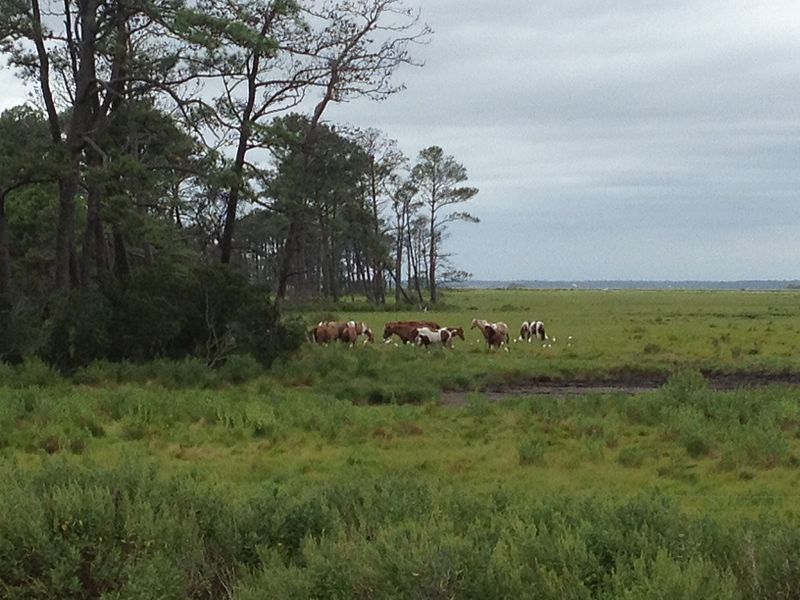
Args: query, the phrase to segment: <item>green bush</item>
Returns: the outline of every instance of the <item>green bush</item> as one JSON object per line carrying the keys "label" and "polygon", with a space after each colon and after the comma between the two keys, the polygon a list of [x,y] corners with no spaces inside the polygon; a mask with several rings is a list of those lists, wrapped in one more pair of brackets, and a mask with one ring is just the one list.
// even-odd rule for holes
{"label": "green bush", "polygon": [[264,366],[250,354],[238,354],[226,358],[223,365],[219,368],[218,377],[227,383],[234,384],[239,384],[256,378],[264,373]]}
{"label": "green bush", "polygon": [[709,395],[708,383],[700,371],[692,369],[683,369],[676,372],[672,375],[661,389],[661,395],[669,404],[678,405],[685,403],[696,404]]}
{"label": "green bush", "polygon": [[[718,520],[679,511],[672,502],[654,495],[622,500],[615,497],[535,497],[510,487],[488,493],[400,476],[364,477],[357,472],[334,483],[266,480],[245,493],[231,495],[229,487],[214,485],[192,475],[166,475],[153,464],[125,460],[110,468],[72,459],[63,449],[35,472],[0,467],[0,505],[11,508],[0,512],[0,591],[9,599],[165,597],[207,599],[223,597],[408,598],[795,598],[800,590],[800,528],[794,521],[766,517],[754,522]],[[265,422],[250,405],[246,410],[250,423]]]}
{"label": "green bush", "polygon": [[[160,261],[137,268],[129,279],[95,290],[78,291],[53,301],[48,309],[50,315],[45,324],[46,340],[39,351],[42,357],[63,372],[72,372],[95,361],[108,360],[116,363],[124,361],[140,362],[161,359],[179,360],[196,358],[209,365],[222,364],[228,359],[233,363],[226,372],[233,381],[240,381],[256,372],[250,359],[233,357],[248,354],[267,367],[277,358],[296,350],[305,339],[300,321],[283,322],[275,305],[270,302],[266,291],[251,285],[242,274],[221,265],[207,266]],[[100,368],[81,373],[81,380],[88,383],[97,382]]]}
{"label": "green bush", "polygon": [[237,510],[220,497],[187,480],[160,482],[153,472],[132,466],[119,471],[78,469],[60,463],[35,476],[4,472],[0,501],[3,506],[25,506],[25,511],[1,511],[0,516],[0,587],[5,598],[85,598],[123,596],[217,598],[232,584],[230,567],[237,564],[241,538],[233,524]]}
{"label": "green bush", "polygon": [[102,292],[93,290],[80,290],[52,300],[52,306],[48,309],[51,315],[44,323],[44,328],[48,333],[40,354],[47,362],[63,372],[71,371],[75,368],[109,356],[113,342],[111,328],[113,322],[117,316],[110,301]]}
{"label": "green bush", "polygon": [[39,314],[39,306],[29,298],[13,296],[9,294],[0,295],[0,366],[4,363],[15,365],[21,363],[25,357],[34,354],[41,342],[41,318]]}
{"label": "green bush", "polygon": [[526,437],[517,443],[518,458],[521,465],[537,465],[542,466],[546,463],[545,456],[547,445],[545,441],[539,438],[533,437]]}
{"label": "green bush", "polygon": [[57,371],[37,357],[30,357],[15,365],[0,363],[0,386],[10,388],[51,387],[64,383],[63,379]]}
{"label": "green bush", "polygon": [[467,410],[470,415],[477,419],[482,419],[492,414],[493,408],[486,396],[483,394],[474,392],[467,395]]}
{"label": "green bush", "polygon": [[713,448],[706,438],[699,434],[691,434],[684,441],[684,445],[690,457],[697,459],[708,456]]}
{"label": "green bush", "polygon": [[614,573],[612,581],[613,597],[628,600],[636,600],[643,598],[658,600],[694,600],[700,598],[711,600],[730,600],[743,597],[736,578],[729,569],[720,569],[711,561],[703,558],[675,559],[663,550],[659,550],[654,559],[637,558],[629,565],[622,565],[620,569]]}
{"label": "green bush", "polygon": [[645,453],[643,449],[637,446],[627,446],[629,447],[622,448],[619,453],[617,458],[617,462],[624,467],[633,468],[641,467],[645,459]]}

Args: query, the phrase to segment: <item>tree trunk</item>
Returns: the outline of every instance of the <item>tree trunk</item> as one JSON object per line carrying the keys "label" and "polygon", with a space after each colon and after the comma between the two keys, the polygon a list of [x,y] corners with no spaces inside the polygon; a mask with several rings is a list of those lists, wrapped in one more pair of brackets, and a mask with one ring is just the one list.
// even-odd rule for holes
{"label": "tree trunk", "polygon": [[429,264],[429,287],[431,303],[435,305],[438,299],[436,284],[436,264],[437,258],[434,214],[431,215],[430,235]]}
{"label": "tree trunk", "polygon": [[[239,183],[234,183],[228,193],[225,218],[220,246],[220,260],[222,264],[229,264],[231,259],[232,249],[232,243],[236,220],[236,215],[238,207],[239,193]],[[241,174],[236,174],[235,178],[239,178]]]}
{"label": "tree trunk", "polygon": [[[360,287],[367,299],[370,304],[373,300],[371,291],[369,285],[369,275],[366,266],[361,259],[360,253],[356,252],[354,254],[355,269],[356,271],[356,277]],[[351,289],[351,295],[352,293],[352,287]]]}
{"label": "tree trunk", "polygon": [[419,279],[419,274],[417,266],[417,261],[414,255],[410,230],[409,228],[408,239],[408,256],[410,269],[409,270],[409,278],[413,277],[414,284],[418,299],[419,305],[422,306],[424,302]]}
{"label": "tree trunk", "polygon": [[377,260],[373,266],[373,281],[374,299],[377,304],[385,305],[386,301],[386,283],[384,275],[384,266],[380,260]]}
{"label": "tree trunk", "polygon": [[56,274],[55,281],[56,289],[63,290],[70,286],[77,287],[79,280],[79,270],[75,248],[76,198],[80,177],[81,160],[83,149],[92,127],[93,119],[97,119],[97,81],[95,61],[96,57],[97,16],[98,2],[94,0],[87,0],[78,4],[81,14],[81,32],[78,53],[80,59],[75,84],[75,98],[65,145],[67,150],[67,170],[59,181],[59,212],[57,228],[56,259]]}
{"label": "tree trunk", "polygon": [[74,270],[75,256],[74,246],[76,209],[75,197],[77,190],[77,172],[62,178],[59,182],[59,208],[56,237],[56,264],[55,281],[56,289],[61,290],[67,289],[71,286],[76,287],[76,279]]}
{"label": "tree trunk", "polygon": [[281,257],[278,275],[278,285],[276,293],[276,297],[279,301],[285,299],[288,287],[288,281],[291,274],[291,267],[296,249],[298,232],[299,228],[294,217],[290,217],[290,221],[286,239]]}
{"label": "tree trunk", "polygon": [[[395,281],[396,290],[399,290],[401,294],[404,298],[407,303],[411,304],[414,302],[402,286],[402,282],[396,279]],[[391,271],[388,273],[394,277],[394,275]]]}
{"label": "tree trunk", "polygon": [[[242,155],[242,163],[233,167],[235,181],[228,192],[224,224],[220,246],[220,260],[222,264],[229,264],[231,259],[232,249],[232,243],[236,221],[241,182],[240,183],[243,161]],[[243,142],[245,145],[244,134],[240,140],[240,149],[244,147]]]}
{"label": "tree trunk", "polygon": [[5,195],[0,196],[0,296],[11,292],[11,267],[9,243],[7,221],[5,211]]}
{"label": "tree trunk", "polygon": [[[379,192],[374,169],[374,162],[371,170],[370,189],[374,232],[376,240],[381,238],[380,217],[380,213],[378,201]],[[372,286],[375,304],[385,304],[385,283],[383,275],[383,266],[380,260],[376,259],[373,263],[373,269]]]}
{"label": "tree trunk", "polygon": [[97,281],[104,282],[108,273],[108,258],[106,252],[105,236],[100,212],[102,195],[102,190],[98,184],[91,184],[88,190],[87,201],[86,227],[84,234],[80,265],[80,282],[82,287],[88,287],[92,278],[92,268],[94,268]]}
{"label": "tree trunk", "polygon": [[127,279],[130,274],[130,269],[124,237],[122,231],[114,224],[113,228],[114,260],[115,273],[120,280]]}
{"label": "tree trunk", "polygon": [[[226,206],[226,211],[220,250],[220,259],[223,264],[229,264],[231,259],[232,243],[236,221],[238,205],[242,184],[242,178],[252,125],[253,111],[256,99],[257,89],[257,80],[261,55],[257,52],[253,56],[252,68],[248,73],[248,96],[246,104],[243,110],[236,155],[232,169],[234,175],[233,182],[229,191]],[[267,32],[263,29],[262,36]]]}
{"label": "tree trunk", "polygon": [[402,239],[403,235],[403,230],[399,228],[397,239],[396,241],[394,273],[395,287],[395,299],[396,303],[399,303],[402,292],[402,277],[403,243]]}

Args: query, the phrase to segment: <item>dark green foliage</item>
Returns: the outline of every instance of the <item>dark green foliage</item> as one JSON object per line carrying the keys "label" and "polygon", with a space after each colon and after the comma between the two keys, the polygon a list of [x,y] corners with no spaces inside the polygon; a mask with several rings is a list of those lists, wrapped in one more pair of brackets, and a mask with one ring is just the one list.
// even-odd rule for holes
{"label": "dark green foliage", "polygon": [[63,381],[58,372],[38,358],[33,357],[17,364],[12,365],[0,363],[0,382],[4,387],[19,388],[54,386]]}
{"label": "dark green foliage", "polygon": [[14,310],[14,306],[10,294],[0,294],[0,362],[13,363],[17,363],[22,362],[23,358],[19,328],[19,320]]}
{"label": "dark green foliage", "polygon": [[42,351],[43,358],[50,364],[63,371],[74,368],[108,356],[112,341],[111,329],[114,319],[114,315],[111,304],[105,295],[97,291],[86,290],[72,293],[62,298],[56,299],[48,310],[52,316],[44,322],[49,331],[48,339]]}
{"label": "dark green foliage", "polygon": [[545,440],[535,437],[529,436],[519,441],[517,445],[520,465],[536,465],[541,466],[545,464],[545,456],[547,445]]}
{"label": "dark green foliage", "polygon": [[703,375],[699,371],[692,369],[682,369],[672,375],[662,389],[663,396],[669,401],[676,404],[684,402],[691,402],[709,392],[708,384]]}
{"label": "dark green foliage", "polygon": [[188,480],[158,481],[154,470],[131,467],[115,470],[66,468],[62,465],[54,464],[35,476],[5,472],[3,506],[26,506],[24,511],[4,511],[0,518],[0,589],[4,598],[93,598],[125,591],[127,597],[171,597],[216,598],[231,584],[230,567],[236,565],[241,544],[232,521],[234,512],[226,508],[225,498]]}
{"label": "dark green foliage", "polygon": [[707,456],[711,451],[711,447],[709,443],[702,435],[695,434],[688,437],[685,441],[685,446],[689,456],[696,459]]}
{"label": "dark green foliage", "polygon": [[[277,308],[270,302],[266,292],[249,284],[243,276],[229,268],[221,266],[188,266],[164,261],[140,268],[126,283],[100,291],[89,290],[74,293],[53,303],[48,324],[48,339],[42,350],[43,358],[63,371],[71,371],[97,360],[126,361],[145,361],[159,358],[180,359],[198,357],[208,365],[224,365],[227,360],[233,361],[226,369],[229,381],[238,382],[256,375],[257,366],[236,355],[248,354],[267,367],[274,359],[297,348],[303,340],[299,324],[281,322]],[[194,373],[186,383],[191,386],[193,376],[203,378],[202,373]]]}
{"label": "dark green foliage", "polygon": [[645,456],[643,451],[640,447],[634,446],[630,446],[620,450],[617,460],[617,462],[623,466],[633,468],[639,467],[643,464]]}

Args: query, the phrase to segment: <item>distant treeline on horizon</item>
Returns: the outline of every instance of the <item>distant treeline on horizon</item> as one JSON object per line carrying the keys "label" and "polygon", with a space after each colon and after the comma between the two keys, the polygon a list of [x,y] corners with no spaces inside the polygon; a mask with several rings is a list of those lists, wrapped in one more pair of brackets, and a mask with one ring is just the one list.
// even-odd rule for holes
{"label": "distant treeline on horizon", "polygon": [[800,280],[748,280],[726,281],[690,281],[648,280],[568,280],[556,281],[534,280],[469,280],[464,282],[452,283],[447,287],[462,289],[467,288],[490,289],[590,289],[596,290],[629,289],[658,290],[779,290],[800,290]]}

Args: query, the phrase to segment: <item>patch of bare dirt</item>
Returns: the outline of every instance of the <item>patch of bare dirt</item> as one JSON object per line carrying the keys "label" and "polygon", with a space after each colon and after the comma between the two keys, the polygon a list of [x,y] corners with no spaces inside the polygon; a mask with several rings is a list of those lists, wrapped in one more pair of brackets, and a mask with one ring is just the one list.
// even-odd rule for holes
{"label": "patch of bare dirt", "polygon": [[[555,396],[577,396],[589,394],[614,394],[635,395],[655,390],[661,387],[667,380],[667,375],[649,374],[634,375],[627,373],[619,379],[585,380],[572,381],[532,380],[525,382],[516,381],[508,384],[496,383],[486,386],[481,392],[490,402],[498,402],[509,398],[534,395]],[[753,372],[749,373],[704,373],[710,388],[721,391],[769,386],[800,386],[800,373],[768,373]],[[452,406],[464,405],[470,392],[466,391],[446,391],[441,394],[441,404]]]}

